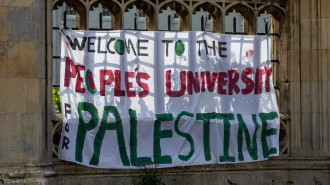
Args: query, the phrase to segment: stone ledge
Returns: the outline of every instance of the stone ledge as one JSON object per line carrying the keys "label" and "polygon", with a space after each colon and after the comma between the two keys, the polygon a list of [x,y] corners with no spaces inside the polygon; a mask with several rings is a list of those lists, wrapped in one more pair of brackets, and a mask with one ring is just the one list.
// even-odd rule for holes
{"label": "stone ledge", "polygon": [[[330,158],[287,158],[283,159],[279,158],[273,158],[266,161],[255,162],[247,163],[225,164],[200,165],[194,166],[177,167],[169,168],[164,168],[160,169],[165,173],[185,173],[212,172],[245,171],[282,170],[330,170]],[[88,167],[69,162],[60,161],[59,160],[54,162],[53,168],[57,175],[86,175],[99,174],[97,175],[106,174],[130,174],[139,173],[139,169],[101,169]]]}
{"label": "stone ledge", "polygon": [[[330,157],[320,158],[275,158],[265,161],[249,163],[245,163],[213,165],[205,165],[169,168],[163,168],[158,171],[163,174],[164,182],[172,184],[173,179],[179,180],[175,184],[187,184],[191,185],[204,184],[210,180],[210,184],[228,184],[228,179],[240,185],[271,184],[272,180],[280,184],[287,184],[288,181],[297,182],[299,185],[304,184],[308,185],[312,183],[313,177],[317,177],[324,185],[329,181]],[[0,164],[0,178],[5,180],[5,183],[14,184],[74,184],[90,184],[90,182],[105,184],[137,184],[135,182],[140,181],[139,176],[142,170],[132,169],[98,169],[84,166],[68,162],[56,160],[53,163],[36,165],[18,164],[16,166],[12,164]]]}

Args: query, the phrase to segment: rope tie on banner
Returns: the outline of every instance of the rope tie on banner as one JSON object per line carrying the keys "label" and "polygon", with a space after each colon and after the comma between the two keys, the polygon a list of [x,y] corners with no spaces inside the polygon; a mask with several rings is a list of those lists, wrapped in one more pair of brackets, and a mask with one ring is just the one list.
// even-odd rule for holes
{"label": "rope tie on banner", "polygon": [[60,30],[63,35],[67,36],[65,32],[64,31],[64,26],[63,25],[59,27]]}

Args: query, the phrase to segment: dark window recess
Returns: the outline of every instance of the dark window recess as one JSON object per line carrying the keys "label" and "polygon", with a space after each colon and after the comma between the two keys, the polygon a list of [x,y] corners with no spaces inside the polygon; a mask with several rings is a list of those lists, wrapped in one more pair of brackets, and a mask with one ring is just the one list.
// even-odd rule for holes
{"label": "dark window recess", "polygon": [[65,11],[67,12],[67,15],[75,15],[75,12],[72,6],[67,6]]}
{"label": "dark window recess", "polygon": [[105,8],[103,8],[102,15],[105,16],[111,16],[111,11],[110,13],[109,9]]}

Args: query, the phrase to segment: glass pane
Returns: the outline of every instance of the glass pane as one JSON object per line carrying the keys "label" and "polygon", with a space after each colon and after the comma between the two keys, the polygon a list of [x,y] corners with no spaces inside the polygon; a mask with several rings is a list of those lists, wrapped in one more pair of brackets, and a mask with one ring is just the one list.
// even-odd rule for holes
{"label": "glass pane", "polygon": [[234,18],[236,18],[236,32],[241,33],[243,32],[243,28],[244,26],[243,21],[243,17],[238,13],[234,10],[232,10],[234,11],[229,13],[229,14],[225,16],[225,32],[234,32]]}
{"label": "glass pane", "polygon": [[53,58],[53,74],[52,85],[55,86],[59,86],[60,84],[60,58],[56,59],[58,58]]}
{"label": "glass pane", "polygon": [[[205,11],[204,12],[202,8],[200,11],[196,11],[196,13],[192,15],[192,31],[203,31],[202,28],[202,26],[205,27],[205,31],[212,31],[212,25],[211,27],[212,18],[209,14],[209,13]],[[202,19],[203,21],[203,26],[202,23]],[[202,18],[203,15],[203,20]]]}
{"label": "glass pane", "polygon": [[[144,14],[139,13],[140,11],[141,10],[137,9],[135,5],[134,5],[132,9],[128,9],[128,12],[125,12],[124,15],[124,29],[134,29],[134,19],[136,16],[136,22],[138,31],[139,30],[146,30],[146,21],[144,15]],[[139,16],[140,15],[142,16]]]}
{"label": "glass pane", "polygon": [[59,27],[64,26],[64,13],[66,10],[66,23],[68,28],[77,28],[76,23],[76,17],[75,12],[71,6],[67,6],[64,2],[62,6],[58,6],[57,9],[53,10],[53,27]]}
{"label": "glass pane", "polygon": [[173,10],[171,10],[168,6],[166,10],[162,10],[162,13],[159,13],[159,24],[158,29],[161,30],[169,30],[168,25],[168,16],[170,16],[170,26],[171,30],[175,31],[179,31],[179,15]]}
{"label": "glass pane", "polygon": [[262,14],[259,15],[257,19],[258,23],[256,24],[258,24],[258,28],[257,33],[265,34],[266,32],[266,26],[269,34],[270,33],[271,33],[272,24],[271,19],[272,21],[272,15],[267,13],[266,11]]}

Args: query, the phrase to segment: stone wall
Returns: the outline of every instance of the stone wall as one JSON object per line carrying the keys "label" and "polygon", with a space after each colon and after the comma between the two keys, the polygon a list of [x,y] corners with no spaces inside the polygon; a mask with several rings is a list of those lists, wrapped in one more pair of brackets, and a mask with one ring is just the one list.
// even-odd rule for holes
{"label": "stone wall", "polygon": [[[278,46],[279,72],[279,84],[280,88],[279,99],[281,113],[286,117],[285,122],[288,129],[288,147],[285,155],[262,162],[240,164],[210,165],[164,169],[164,181],[168,184],[172,184],[173,179],[178,180],[173,184],[230,184],[229,181],[240,185],[255,184],[284,184],[313,185],[314,176],[323,184],[330,184],[330,145],[329,128],[330,108],[330,65],[328,54],[330,50],[330,2],[326,0],[269,0],[265,1],[257,0],[238,1],[232,0],[218,0],[206,1],[214,5],[225,6],[231,3],[239,2],[253,9],[255,14],[262,3],[277,5],[285,9],[285,16],[277,17],[280,21]],[[109,170],[95,169],[53,159],[52,148],[53,118],[51,104],[52,41],[51,12],[55,1],[49,0],[0,0],[0,175],[0,179],[4,179],[7,184],[89,184],[93,183],[108,184],[131,184],[138,179],[138,170]],[[204,1],[188,0],[184,2],[177,0],[173,7],[181,3],[186,3],[190,14],[195,3],[203,4]],[[121,16],[117,16],[114,24],[117,29],[123,25]],[[157,22],[148,18],[150,30],[156,28]],[[87,27],[82,14],[79,19],[81,28]],[[79,5],[78,1],[87,4],[96,0],[76,0],[74,5]],[[190,30],[189,17],[188,22],[180,27],[184,30]],[[136,0],[126,1],[122,0],[119,8]],[[157,5],[168,2],[164,0],[156,0]],[[221,33],[224,28],[220,26],[215,30]],[[256,27],[252,25],[249,33],[253,33]],[[274,16],[279,14],[274,10]],[[80,7],[82,13],[84,8]]]}
{"label": "stone wall", "polygon": [[16,0],[0,0],[0,89],[0,128],[1,132],[0,137],[0,165],[38,164],[44,160],[44,153],[46,146],[44,142],[46,139],[46,114],[46,71],[47,64],[46,62],[45,15],[45,2],[41,0],[26,0],[22,1]]}

